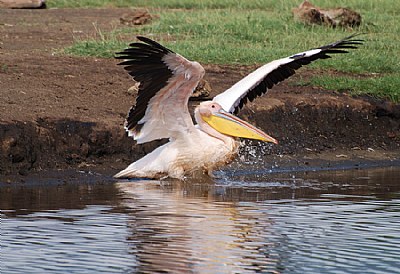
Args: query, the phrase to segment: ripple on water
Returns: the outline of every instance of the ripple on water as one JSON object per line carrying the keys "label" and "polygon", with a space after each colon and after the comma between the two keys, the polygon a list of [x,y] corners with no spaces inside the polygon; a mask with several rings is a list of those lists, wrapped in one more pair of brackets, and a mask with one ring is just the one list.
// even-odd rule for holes
{"label": "ripple on water", "polygon": [[[147,248],[142,252],[137,254],[139,265],[148,265],[151,261],[151,269],[155,272],[163,270],[197,271],[201,273],[239,273],[256,271],[298,273],[336,273],[341,271],[345,273],[359,273],[360,269],[389,273],[400,266],[396,259],[399,254],[400,235],[399,216],[395,216],[399,209],[399,200],[379,201],[368,198],[363,201],[335,200],[290,200],[238,201],[234,202],[206,200],[195,197],[184,186],[171,191],[164,191],[161,185],[148,183],[145,187],[141,184],[120,183],[119,186],[126,196],[134,199],[125,199],[125,205],[135,212],[134,233],[134,240]],[[171,230],[177,233],[170,237]],[[142,223],[146,229],[141,231]],[[164,213],[159,216],[156,212]]]}
{"label": "ripple on water", "polygon": [[17,218],[7,217],[2,222],[2,231],[7,234],[2,237],[2,273],[102,273],[120,273],[129,272],[135,264],[135,258],[129,254],[129,245],[126,241],[128,231],[126,227],[126,215],[109,213],[110,208],[99,206],[90,206],[80,210],[54,210],[46,212],[39,212],[21,216]]}
{"label": "ripple on water", "polygon": [[380,271],[384,273],[391,273],[400,267],[397,257],[400,253],[398,245],[400,241],[400,222],[398,213],[392,211],[400,211],[400,200],[388,201],[352,203],[346,202],[321,203],[311,204],[299,202],[292,206],[282,206],[272,218],[276,221],[273,233],[281,237],[285,237],[286,244],[281,251],[285,254],[288,260],[285,268],[295,273],[316,272],[329,273],[328,269],[332,269],[332,273],[357,273],[361,270],[365,273],[376,273]]}
{"label": "ripple on water", "polygon": [[[0,193],[2,202],[1,225],[2,273],[153,273],[157,272],[188,273],[397,273],[400,268],[399,258],[400,254],[400,188],[398,175],[385,176],[369,171],[358,171],[347,177],[337,173],[294,176],[286,173],[267,181],[265,177],[247,181],[237,179],[203,183],[194,181],[184,182],[167,182],[145,181],[84,185],[64,185],[42,188],[36,191],[28,187],[20,187],[11,197],[22,199],[16,204],[5,191]],[[35,201],[32,209],[28,201]],[[71,198],[77,203],[71,205]]]}

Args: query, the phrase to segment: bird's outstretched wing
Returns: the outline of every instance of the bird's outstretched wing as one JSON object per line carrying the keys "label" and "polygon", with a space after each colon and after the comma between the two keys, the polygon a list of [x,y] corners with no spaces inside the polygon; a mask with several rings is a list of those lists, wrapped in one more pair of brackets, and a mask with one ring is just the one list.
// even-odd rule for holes
{"label": "bird's outstretched wing", "polygon": [[135,80],[140,83],[136,103],[130,110],[126,120],[125,127],[128,132],[138,143],[142,143],[164,138],[176,138],[194,127],[193,123],[188,110],[188,100],[199,81],[204,76],[204,69],[198,62],[192,62],[152,40],[138,35],[137,39],[141,41],[130,44],[128,48],[121,52],[117,53],[117,59],[125,59],[118,65],[122,65]]}
{"label": "bird's outstretched wing", "polygon": [[233,113],[238,113],[241,108],[249,101],[253,101],[257,97],[261,96],[264,94],[275,85],[295,74],[295,70],[316,60],[331,58],[329,54],[342,53],[348,53],[347,49],[354,49],[364,41],[362,40],[354,38],[360,34],[354,34],[336,42],[314,49],[296,54],[288,57],[272,61],[259,68],[244,78],[222,93],[214,97],[213,101],[218,103],[227,111]]}

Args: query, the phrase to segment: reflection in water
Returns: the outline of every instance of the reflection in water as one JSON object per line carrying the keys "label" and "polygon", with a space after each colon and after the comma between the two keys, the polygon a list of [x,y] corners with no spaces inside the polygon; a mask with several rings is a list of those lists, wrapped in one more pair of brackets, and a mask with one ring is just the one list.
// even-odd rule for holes
{"label": "reflection in water", "polygon": [[123,204],[132,209],[133,217],[129,224],[132,231],[132,237],[128,240],[133,243],[140,266],[139,270],[144,271],[157,272],[165,270],[175,273],[179,271],[186,273],[192,271],[196,273],[238,273],[246,269],[265,270],[274,259],[263,254],[265,243],[264,235],[270,230],[271,223],[266,212],[259,211],[255,204],[242,204],[239,209],[233,202],[214,202],[210,199],[204,198],[190,198],[185,195],[184,188],[178,183],[166,185],[155,182],[135,182],[131,183],[121,183],[117,185],[125,194]]}
{"label": "reflection in water", "polygon": [[232,173],[229,180],[203,181],[129,181],[113,183],[13,186],[0,186],[1,225],[2,273],[150,273],[159,272],[182,273],[358,273],[397,273],[400,268],[400,168],[291,174],[248,174],[245,170]]}

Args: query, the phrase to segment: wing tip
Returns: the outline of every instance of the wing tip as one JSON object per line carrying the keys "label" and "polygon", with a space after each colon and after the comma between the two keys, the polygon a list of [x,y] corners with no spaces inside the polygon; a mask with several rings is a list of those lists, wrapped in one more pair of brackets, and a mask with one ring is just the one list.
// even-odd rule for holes
{"label": "wing tip", "polygon": [[[150,55],[160,53],[165,55],[170,53],[174,53],[173,51],[165,47],[159,43],[147,37],[139,35],[137,35],[136,38],[140,42],[134,42],[129,44],[123,51],[115,52],[114,54],[114,58],[117,59],[123,59],[127,60],[132,59],[132,57],[136,55],[140,55],[141,53],[146,52]],[[123,63],[119,63],[118,65],[124,65]]]}
{"label": "wing tip", "polygon": [[134,140],[137,140],[139,137],[141,130],[144,125],[145,124],[140,124],[138,123],[129,125],[128,120],[129,120],[129,116],[124,123],[124,128],[127,133],[128,133],[128,137],[133,137]]}
{"label": "wing tip", "polygon": [[148,45],[150,45],[161,50],[166,54],[170,53],[174,53],[173,51],[169,49],[157,42],[147,37],[139,35],[137,35],[136,38],[140,41]]}
{"label": "wing tip", "polygon": [[[320,47],[316,49],[327,50],[335,48],[341,49],[339,48],[349,48],[356,49],[358,48],[357,45],[361,45],[366,41],[363,39],[352,39],[358,36],[368,34],[364,32],[357,32],[359,33],[354,33],[341,39],[337,41],[321,47]],[[335,52],[338,53],[348,53],[346,52]]]}

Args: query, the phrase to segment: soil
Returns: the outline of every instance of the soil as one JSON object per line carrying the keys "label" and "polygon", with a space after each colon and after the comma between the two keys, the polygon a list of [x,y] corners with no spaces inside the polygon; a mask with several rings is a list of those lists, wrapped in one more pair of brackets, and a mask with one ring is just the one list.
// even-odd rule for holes
{"label": "soil", "polygon": [[[132,139],[127,137],[122,126],[127,113],[135,98],[127,89],[134,83],[114,59],[72,57],[61,54],[61,49],[73,43],[74,39],[97,36],[96,28],[104,32],[121,27],[120,18],[131,10],[113,8],[109,9],[74,9],[0,10],[0,174],[4,176],[25,175],[44,170],[65,169],[99,170],[105,174],[112,174],[155,148],[160,142],[137,146]],[[352,97],[343,92],[336,92],[314,87],[296,85],[299,76],[295,76],[289,80],[274,87],[267,95],[247,105],[239,115],[255,124],[280,141],[279,145],[268,147],[263,156],[265,161],[279,160],[290,166],[307,165],[311,162],[337,163],[343,161],[351,161],[356,167],[359,163],[368,162],[399,165],[400,161],[400,105],[370,98]],[[207,73],[205,77],[213,89],[211,97],[227,88],[253,70],[255,66],[229,66],[205,65]],[[303,69],[298,72],[304,82],[310,75],[321,71]],[[135,37],[129,37],[126,42],[134,41]],[[199,102],[190,102],[191,107]]]}

